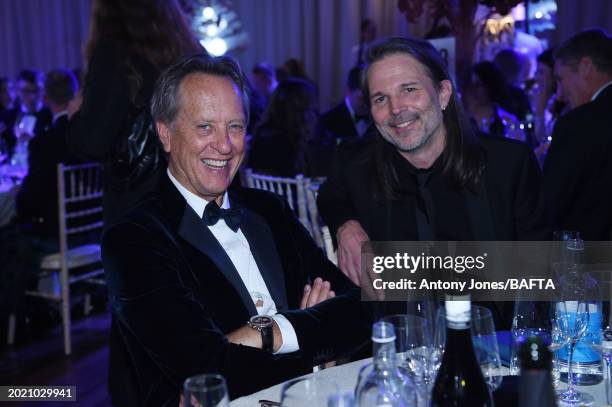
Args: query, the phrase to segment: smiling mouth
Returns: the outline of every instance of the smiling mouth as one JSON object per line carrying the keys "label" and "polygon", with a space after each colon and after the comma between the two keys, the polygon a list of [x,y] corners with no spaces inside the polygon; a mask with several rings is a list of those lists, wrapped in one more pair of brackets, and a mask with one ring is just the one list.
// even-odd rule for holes
{"label": "smiling mouth", "polygon": [[403,129],[409,126],[416,121],[416,117],[415,119],[404,121],[397,123],[392,124],[391,127],[393,127],[399,129]]}
{"label": "smiling mouth", "polygon": [[205,159],[200,160],[208,167],[210,168],[217,169],[221,169],[227,166],[229,161],[230,160],[219,160]]}

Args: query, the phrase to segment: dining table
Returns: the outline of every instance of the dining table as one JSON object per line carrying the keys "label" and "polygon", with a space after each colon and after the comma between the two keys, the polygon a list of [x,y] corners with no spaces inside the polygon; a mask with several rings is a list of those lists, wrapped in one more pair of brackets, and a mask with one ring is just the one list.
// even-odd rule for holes
{"label": "dining table", "polygon": [[[317,371],[304,376],[305,377],[314,376],[326,380],[331,380],[337,384],[341,395],[350,392],[354,392],[358,376],[362,367],[372,362],[372,358],[369,358]],[[499,389],[494,392],[494,396],[497,407],[516,406],[519,376],[509,376],[510,370],[503,365],[499,373],[505,377]],[[231,407],[260,407],[259,400],[266,400],[279,402],[281,397],[282,383],[276,385],[244,397],[233,400],[230,404]],[[612,407],[606,404],[605,382],[603,381],[595,385],[589,386],[578,386],[577,389],[591,394],[595,400],[591,407]],[[317,406],[327,406],[327,399],[321,399]],[[558,388],[563,390],[567,386],[565,383],[560,383]],[[559,404],[560,407],[564,404]]]}

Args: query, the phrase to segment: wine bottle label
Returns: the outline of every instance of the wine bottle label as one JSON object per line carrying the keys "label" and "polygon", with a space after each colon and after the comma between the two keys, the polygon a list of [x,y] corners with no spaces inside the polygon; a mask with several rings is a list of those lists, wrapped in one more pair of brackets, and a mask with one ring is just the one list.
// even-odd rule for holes
{"label": "wine bottle label", "polygon": [[450,301],[445,301],[446,318],[449,323],[453,326],[458,325],[465,325],[469,323],[471,318],[471,304],[469,300],[454,300]]}

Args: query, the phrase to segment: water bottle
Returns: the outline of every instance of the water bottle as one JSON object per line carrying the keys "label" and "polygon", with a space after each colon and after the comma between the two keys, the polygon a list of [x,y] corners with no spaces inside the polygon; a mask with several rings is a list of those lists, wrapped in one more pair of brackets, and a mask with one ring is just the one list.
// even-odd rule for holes
{"label": "water bottle", "polygon": [[373,369],[363,378],[359,381],[356,391],[356,406],[361,407],[417,407],[416,392],[411,380],[398,369],[396,360],[395,343],[396,336],[393,325],[385,322],[376,322],[373,327],[372,337],[373,347]]}

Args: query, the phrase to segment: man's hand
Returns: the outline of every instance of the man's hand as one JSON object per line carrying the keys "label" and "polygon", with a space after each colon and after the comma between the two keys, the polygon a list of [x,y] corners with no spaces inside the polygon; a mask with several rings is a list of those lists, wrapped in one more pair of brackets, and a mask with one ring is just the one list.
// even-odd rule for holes
{"label": "man's hand", "polygon": [[[262,339],[261,334],[258,330],[246,325],[226,335],[228,339],[231,343],[243,345],[262,349]],[[277,352],[283,344],[282,335],[276,321],[273,322],[273,332],[274,340],[273,347],[273,352]]]}
{"label": "man's hand", "polygon": [[308,307],[311,307],[319,303],[335,296],[335,292],[331,290],[331,286],[329,282],[325,281],[318,277],[314,281],[312,288],[310,285],[306,284],[304,288],[304,292],[303,297],[300,304],[300,309],[304,309]]}
{"label": "man's hand", "polygon": [[336,235],[338,243],[338,265],[342,272],[350,278],[356,285],[360,286],[361,262],[361,246],[364,241],[369,241],[369,237],[359,222],[353,220],[349,220],[342,225],[338,230]]}

